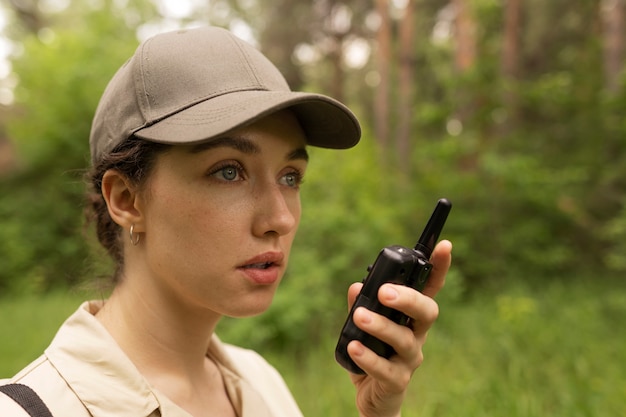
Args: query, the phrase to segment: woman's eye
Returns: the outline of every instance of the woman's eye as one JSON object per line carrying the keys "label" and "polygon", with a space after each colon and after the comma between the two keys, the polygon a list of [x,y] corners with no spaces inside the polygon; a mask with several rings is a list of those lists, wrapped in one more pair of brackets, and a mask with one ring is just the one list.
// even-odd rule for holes
{"label": "woman's eye", "polygon": [[230,182],[240,180],[241,176],[242,168],[236,165],[231,164],[219,167],[211,172],[210,175],[219,179]]}
{"label": "woman's eye", "polygon": [[223,178],[227,180],[231,181],[236,179],[238,173],[236,168],[232,167],[226,167],[228,168],[224,168],[220,171]]}
{"label": "woman's eye", "polygon": [[281,182],[283,184],[289,187],[296,188],[297,188],[302,184],[303,180],[303,175],[299,172],[290,172],[282,177]]}

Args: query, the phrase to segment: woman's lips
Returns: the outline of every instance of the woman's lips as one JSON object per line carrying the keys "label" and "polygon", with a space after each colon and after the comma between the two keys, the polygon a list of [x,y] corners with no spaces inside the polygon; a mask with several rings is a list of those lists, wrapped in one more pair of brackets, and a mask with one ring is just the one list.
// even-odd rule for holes
{"label": "woman's lips", "polygon": [[274,283],[279,279],[284,256],[282,252],[267,252],[254,257],[245,262],[238,269],[249,279],[254,283],[262,285],[269,285]]}

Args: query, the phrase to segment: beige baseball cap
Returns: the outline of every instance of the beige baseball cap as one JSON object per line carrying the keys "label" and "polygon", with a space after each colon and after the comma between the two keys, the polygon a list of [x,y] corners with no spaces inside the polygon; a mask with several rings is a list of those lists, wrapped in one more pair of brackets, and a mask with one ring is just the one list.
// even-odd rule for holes
{"label": "beige baseball cap", "polygon": [[132,57],[119,69],[106,88],[95,113],[90,136],[91,162],[96,162],[132,135],[151,141],[169,144],[187,144],[208,141],[233,129],[253,122],[280,109],[292,108],[306,135],[309,145],[343,150],[357,144],[361,134],[359,123],[353,113],[341,103],[325,95],[291,91],[283,76],[273,64],[255,48],[223,28],[205,27],[159,34],[143,42]]}

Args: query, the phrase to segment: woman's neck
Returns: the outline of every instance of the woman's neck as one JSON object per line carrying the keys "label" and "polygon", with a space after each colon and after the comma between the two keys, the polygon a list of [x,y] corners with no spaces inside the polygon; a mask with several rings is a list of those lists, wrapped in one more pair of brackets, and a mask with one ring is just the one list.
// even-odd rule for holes
{"label": "woman's neck", "polygon": [[147,377],[152,374],[177,376],[192,380],[203,377],[206,354],[215,328],[221,317],[216,313],[185,305],[167,296],[166,292],[158,290],[155,285],[136,285],[136,281],[125,279],[114,290],[111,296],[96,316],[143,375]]}

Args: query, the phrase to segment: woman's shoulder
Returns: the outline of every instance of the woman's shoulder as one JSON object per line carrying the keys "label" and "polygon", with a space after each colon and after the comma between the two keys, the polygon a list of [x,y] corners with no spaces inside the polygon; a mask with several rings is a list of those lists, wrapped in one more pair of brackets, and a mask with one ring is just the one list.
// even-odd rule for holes
{"label": "woman's shoulder", "polygon": [[[29,413],[16,402],[8,393],[3,390],[0,390],[0,416],[24,417],[28,417]],[[0,379],[0,387],[7,387],[10,385],[18,384],[25,385],[36,391],[26,382],[24,377],[33,372],[37,373],[37,369],[45,362],[45,358],[42,356],[34,361],[19,372],[14,377],[5,379]],[[17,394],[21,396],[25,395],[23,391]],[[41,397],[38,393],[37,395]]]}
{"label": "woman's shoulder", "polygon": [[[0,385],[11,384],[22,384],[31,388],[41,399],[53,415],[67,415],[67,411],[70,410],[73,417],[86,417],[89,415],[80,401],[54,367],[48,360],[46,356],[42,355],[15,375],[13,378],[0,380]],[[29,415],[14,401],[4,394],[0,394],[0,416],[25,417]]]}

